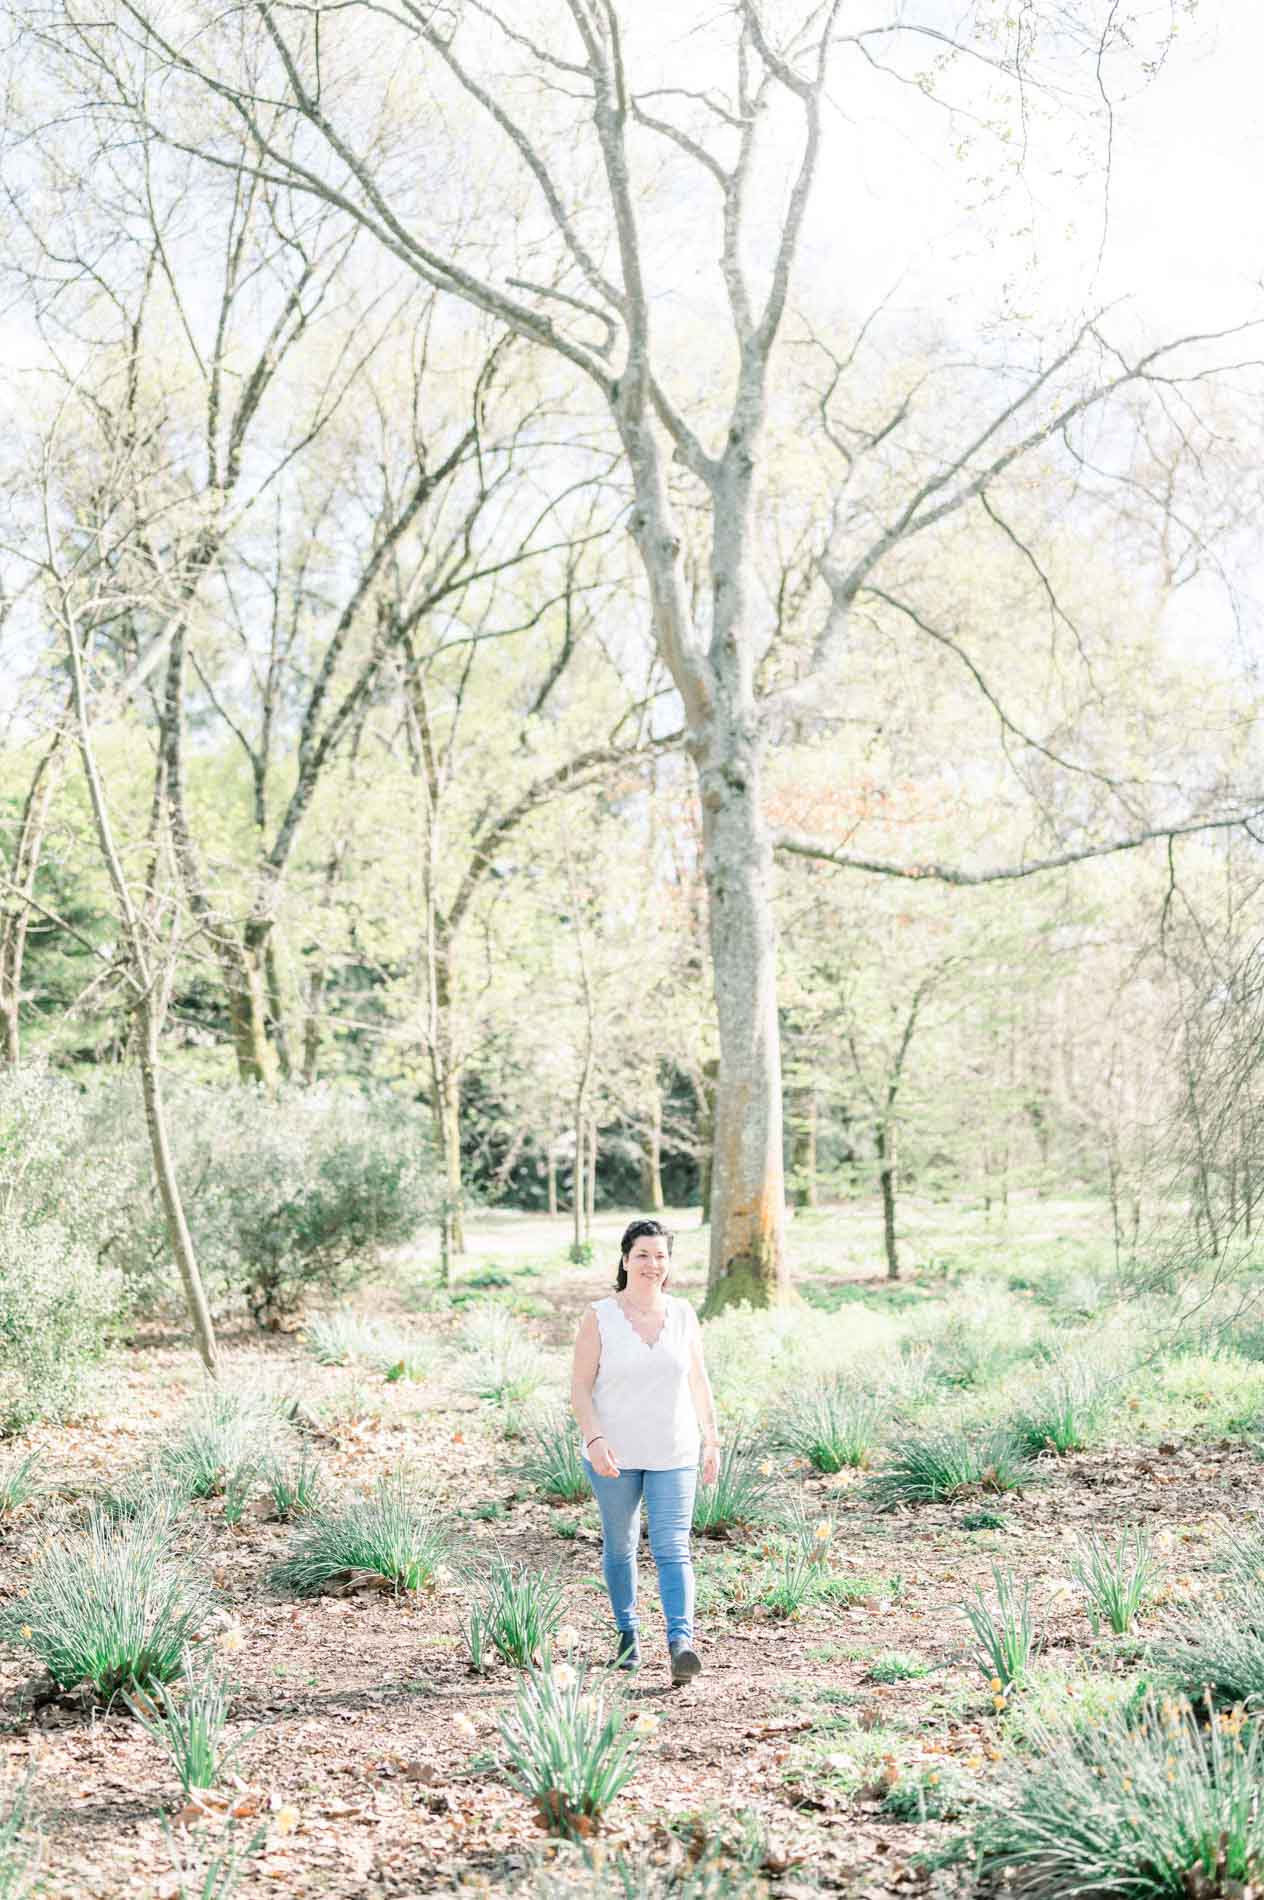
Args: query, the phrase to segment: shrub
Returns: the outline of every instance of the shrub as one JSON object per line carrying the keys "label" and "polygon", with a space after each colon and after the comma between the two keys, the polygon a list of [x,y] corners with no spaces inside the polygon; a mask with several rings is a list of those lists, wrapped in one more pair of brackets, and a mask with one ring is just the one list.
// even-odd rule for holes
{"label": "shrub", "polygon": [[1024,1582],[1020,1592],[1013,1575],[993,1565],[993,1579],[997,1602],[996,1610],[989,1609],[981,1592],[976,1589],[976,1602],[962,1606],[979,1644],[975,1657],[976,1665],[991,1685],[996,1699],[1000,1704],[1012,1686],[1022,1685],[1036,1641],[1030,1608],[1030,1586]]}
{"label": "shrub", "polygon": [[38,1420],[65,1418],[81,1399],[89,1367],[99,1357],[124,1301],[120,1274],[102,1264],[53,1220],[31,1228],[11,1212],[0,1213],[0,1431],[12,1433]]}
{"label": "shrub", "polygon": [[567,1502],[581,1501],[591,1495],[591,1486],[583,1466],[577,1426],[569,1414],[559,1410],[523,1422],[524,1455],[515,1468],[517,1474],[549,1498]]}
{"label": "shrub", "polygon": [[400,1473],[381,1479],[369,1495],[350,1498],[339,1507],[314,1512],[307,1522],[291,1555],[273,1569],[273,1582],[301,1596],[314,1595],[363,1575],[380,1576],[399,1593],[417,1591],[430,1586],[447,1553],[446,1537],[428,1505],[417,1500]]}
{"label": "shrub", "polygon": [[1087,1729],[1063,1724],[1032,1725],[1028,1737],[1036,1758],[1028,1766],[1003,1769],[996,1786],[980,1788],[974,1836],[980,1879],[989,1891],[995,1882],[1022,1900],[1065,1900],[1065,1896],[1112,1893],[1160,1897],[1241,1893],[1264,1876],[1264,1809],[1258,1798],[1264,1770],[1264,1730],[1237,1711],[1213,1715],[1203,1730],[1188,1702],[1149,1700],[1135,1721],[1114,1710]]}
{"label": "shrub", "polygon": [[1148,1536],[1142,1529],[1125,1530],[1113,1545],[1095,1536],[1082,1537],[1071,1565],[1072,1573],[1083,1586],[1089,1601],[1089,1614],[1095,1635],[1103,1621],[1115,1634],[1126,1634],[1154,1592],[1158,1571]]}
{"label": "shrub", "polygon": [[223,1744],[231,1704],[227,1680],[213,1661],[195,1675],[190,1659],[186,1659],[182,1685],[165,1691],[160,1700],[148,1697],[143,1702],[125,1698],[142,1727],[170,1755],[186,1798],[195,1790],[217,1788],[227,1771],[230,1763],[249,1735],[242,1735],[227,1747]]}
{"label": "shrub", "polygon": [[772,1429],[773,1439],[783,1450],[806,1459],[817,1471],[831,1474],[867,1463],[877,1430],[880,1409],[873,1395],[852,1389],[846,1380],[837,1379],[813,1385],[791,1398],[776,1417]]}
{"label": "shrub", "polygon": [[949,1501],[976,1491],[1005,1493],[1020,1489],[1028,1480],[1022,1449],[1010,1433],[1001,1429],[973,1436],[960,1427],[897,1439],[892,1446],[888,1465],[870,1480],[866,1490],[879,1509],[891,1509],[902,1503]]}
{"label": "shrub", "polygon": [[1084,1449],[1094,1441],[1109,1404],[1110,1384],[1098,1371],[1074,1361],[1060,1369],[1015,1416],[1011,1428],[1026,1455],[1034,1456],[1045,1450],[1061,1455]]}
{"label": "shrub", "polygon": [[[550,1833],[580,1839],[595,1832],[606,1809],[632,1776],[635,1766],[633,1728],[601,1689],[589,1690],[584,1672],[566,1663],[529,1675],[519,1692],[513,1712],[501,1718],[500,1730],[506,1749],[511,1780],[534,1801],[543,1824]],[[638,1721],[656,1726],[656,1718],[644,1715]]]}
{"label": "shrub", "polygon": [[481,1671],[490,1644],[506,1663],[519,1667],[540,1666],[546,1661],[562,1619],[562,1589],[557,1577],[544,1576],[532,1564],[515,1564],[497,1556],[478,1588],[479,1598],[470,1611],[465,1633],[472,1666]]}
{"label": "shrub", "polygon": [[760,1460],[756,1444],[738,1429],[722,1449],[717,1479],[714,1485],[696,1487],[691,1528],[700,1535],[717,1535],[736,1527],[753,1524],[768,1515],[769,1501],[775,1485],[775,1475],[767,1462]]}
{"label": "shrub", "polygon": [[120,1526],[97,1516],[83,1534],[50,1542],[32,1568],[26,1596],[0,1607],[0,1640],[30,1650],[62,1690],[87,1682],[104,1702],[121,1692],[148,1694],[183,1675],[188,1644],[198,1636],[210,1609],[198,1581],[184,1565],[166,1554],[160,1528],[146,1515]]}

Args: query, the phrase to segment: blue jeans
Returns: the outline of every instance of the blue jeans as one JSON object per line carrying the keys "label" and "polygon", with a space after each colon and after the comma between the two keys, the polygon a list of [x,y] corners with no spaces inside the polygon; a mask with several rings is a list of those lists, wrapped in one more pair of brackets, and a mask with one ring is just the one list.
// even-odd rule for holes
{"label": "blue jeans", "polygon": [[666,1470],[624,1468],[616,1479],[597,1475],[589,1460],[583,1461],[599,1507],[603,1534],[602,1571],[619,1631],[636,1631],[637,1561],[642,1497],[646,1507],[650,1546],[656,1569],[669,1644],[693,1642],[694,1577],[689,1545],[693,1505],[698,1473],[696,1465]]}

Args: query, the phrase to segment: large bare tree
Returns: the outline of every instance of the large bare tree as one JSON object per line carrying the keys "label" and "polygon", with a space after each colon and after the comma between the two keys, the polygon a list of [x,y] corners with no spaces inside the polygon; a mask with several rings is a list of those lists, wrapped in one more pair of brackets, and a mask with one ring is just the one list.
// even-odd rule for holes
{"label": "large bare tree", "polygon": [[[856,862],[833,841],[770,828],[762,789],[769,740],[847,689],[842,667],[854,614],[875,605],[949,642],[905,585],[910,558],[960,512],[990,504],[1005,534],[1004,480],[1039,452],[1068,447],[1082,418],[1127,395],[1165,396],[1208,372],[1209,340],[1187,338],[1130,349],[1090,319],[1055,346],[1005,357],[954,406],[904,393],[888,415],[850,433],[826,400],[821,441],[832,440],[851,480],[864,466],[884,469],[883,500],[837,507],[814,548],[813,587],[821,606],[817,639],[781,667],[757,561],[769,417],[786,383],[782,339],[811,205],[821,190],[829,87],[920,81],[900,47],[979,62],[1024,105],[1048,60],[1118,47],[1113,8],[1093,0],[1019,13],[999,29],[969,8],[954,41],[936,7],[880,6],[853,31],[839,0],[802,9],[742,0],[690,25],[691,84],[665,73],[653,23],[617,0],[541,0],[525,9],[469,0],[294,7],[264,0],[231,15],[153,0],[113,0],[90,15],[62,6],[58,42],[105,75],[99,97],[123,101],[155,136],[237,173],[244,130],[250,172],[332,206],[426,284],[488,314],[547,353],[596,396],[622,450],[631,514],[660,648],[682,700],[700,793],[720,1055],[715,1127],[709,1308],[785,1296],[782,1104],[772,895],[774,846]],[[717,256],[722,332],[709,328],[701,376],[663,322],[664,298],[679,282],[682,251]],[[1054,863],[1206,821],[1203,810],[1138,815],[1120,832],[1047,852]],[[706,586],[691,591],[682,556],[686,516],[705,523]],[[687,228],[675,246],[658,235],[676,214]],[[883,454],[913,416],[901,454]],[[840,380],[855,368],[855,352],[837,357]],[[997,692],[977,667],[979,691]]]}

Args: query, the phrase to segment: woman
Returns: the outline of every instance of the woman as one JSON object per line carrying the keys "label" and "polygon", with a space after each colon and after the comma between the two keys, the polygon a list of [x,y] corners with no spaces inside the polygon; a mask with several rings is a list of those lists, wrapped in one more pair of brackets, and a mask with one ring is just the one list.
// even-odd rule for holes
{"label": "woman", "polygon": [[659,1221],[643,1219],[630,1223],[623,1236],[614,1293],[585,1310],[575,1343],[571,1400],[584,1442],[584,1463],[600,1509],[603,1537],[603,1572],[618,1632],[617,1667],[639,1668],[636,1556],[643,1499],[667,1632],[673,1686],[694,1678],[703,1667],[693,1645],[694,1582],[689,1541],[700,1450],[702,1483],[715,1483],[719,1459],[713,1395],[704,1365],[699,1320],[688,1301],[665,1294],[673,1237]]}

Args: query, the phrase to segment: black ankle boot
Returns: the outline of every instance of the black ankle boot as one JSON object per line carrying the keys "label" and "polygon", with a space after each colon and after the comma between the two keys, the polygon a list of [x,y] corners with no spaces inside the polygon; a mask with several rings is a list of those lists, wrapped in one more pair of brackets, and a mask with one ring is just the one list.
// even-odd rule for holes
{"label": "black ankle boot", "polygon": [[617,1652],[611,1666],[630,1671],[639,1669],[641,1661],[637,1631],[619,1631]]}
{"label": "black ankle boot", "polygon": [[670,1645],[671,1677],[673,1686],[679,1686],[695,1678],[702,1670],[701,1661],[696,1652],[688,1642],[680,1641]]}

